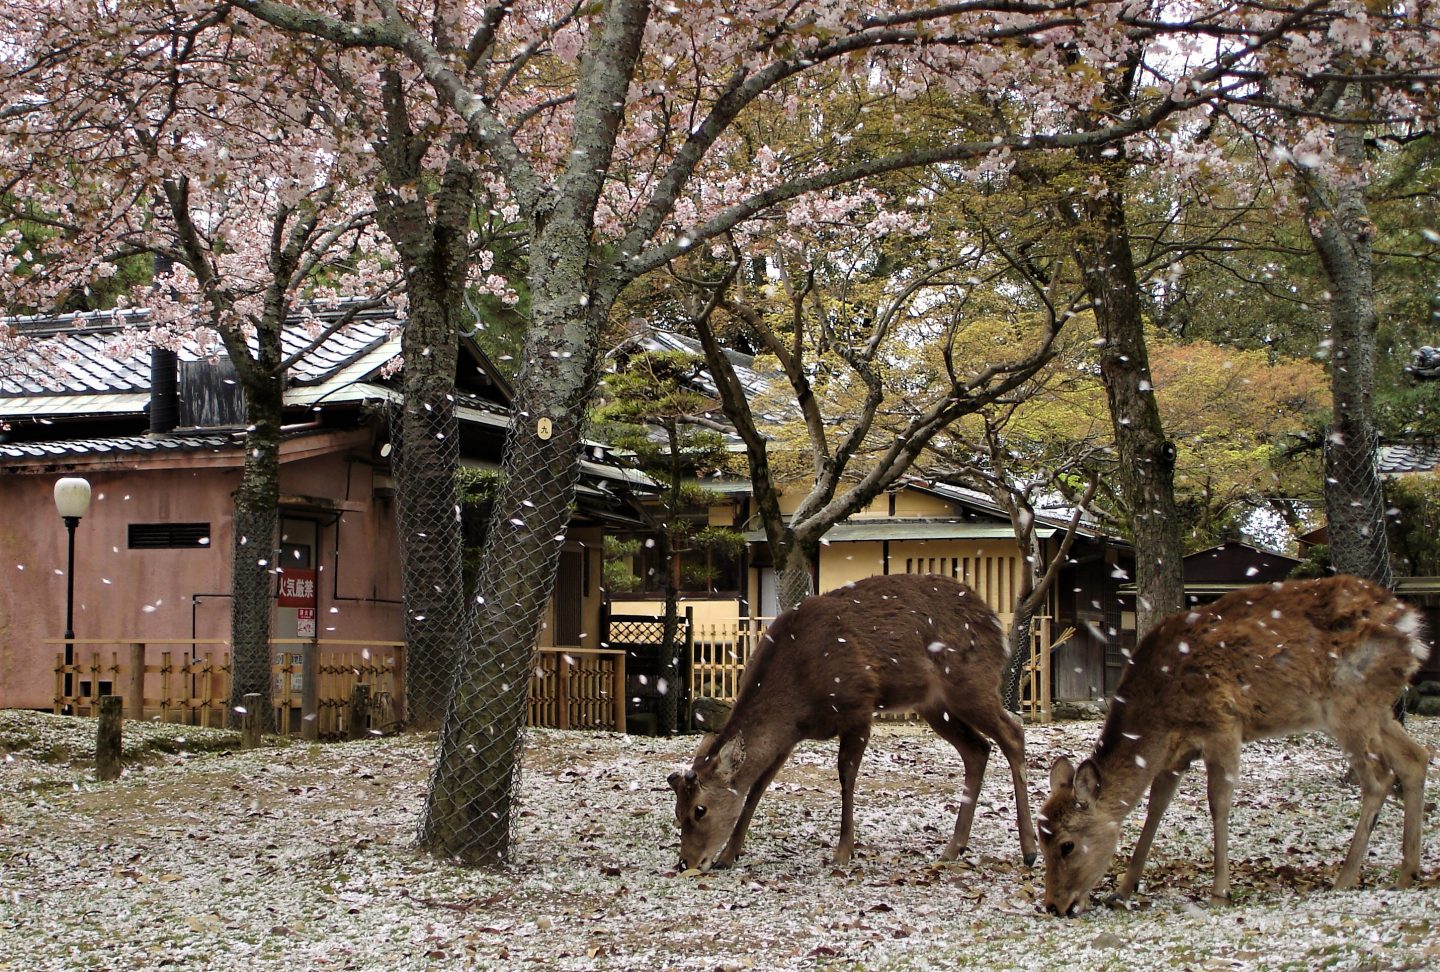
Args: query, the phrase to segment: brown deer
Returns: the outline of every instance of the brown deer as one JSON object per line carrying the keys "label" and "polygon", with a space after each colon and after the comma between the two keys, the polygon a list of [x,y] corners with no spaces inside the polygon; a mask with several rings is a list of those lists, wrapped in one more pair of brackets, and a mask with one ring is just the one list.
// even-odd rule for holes
{"label": "brown deer", "polygon": [[1026,787],[1023,734],[1018,720],[1004,709],[998,688],[1008,652],[997,617],[976,592],[963,584],[939,575],[890,575],[873,577],[807,600],[774,619],[748,662],[736,703],[724,727],[701,742],[691,770],[670,775],[681,833],[681,868],[704,870],[734,863],[760,798],[800,740],[839,737],[838,767],[841,786],[841,831],[832,858],[837,865],[850,861],[854,845],[853,796],[857,774],[876,713],[915,711],[958,750],[965,767],[964,790],[952,838],[942,856],[954,860],[966,847],[990,749],[986,736],[998,743],[1011,768],[1024,861],[1033,864],[1037,850]]}
{"label": "brown deer", "polygon": [[1214,836],[1213,903],[1229,900],[1228,817],[1243,742],[1321,728],[1334,738],[1347,755],[1362,790],[1360,819],[1335,885],[1341,890],[1356,885],[1371,830],[1388,791],[1397,783],[1405,805],[1399,885],[1407,886],[1418,876],[1424,782],[1430,752],[1406,735],[1391,707],[1428,653],[1417,613],[1374,584],[1348,575],[1318,580],[1265,584],[1233,592],[1212,603],[1167,617],[1144,638],[1121,679],[1093,754],[1076,769],[1063,757],[1051,767],[1051,794],[1041,810],[1040,833],[1045,862],[1045,907],[1054,914],[1071,915],[1085,909],[1090,891],[1107,869],[1116,851],[1120,824],[1149,786],[1148,815],[1116,895],[1120,899],[1134,892],[1160,820],[1185,770],[1196,757],[1204,761]]}

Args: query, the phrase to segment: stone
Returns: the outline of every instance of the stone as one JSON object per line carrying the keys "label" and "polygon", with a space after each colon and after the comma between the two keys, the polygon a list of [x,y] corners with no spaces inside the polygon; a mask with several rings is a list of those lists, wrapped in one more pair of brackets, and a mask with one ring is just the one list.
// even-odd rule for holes
{"label": "stone", "polygon": [[733,706],[731,702],[709,697],[698,697],[691,703],[691,721],[694,729],[703,732],[712,732],[719,731],[728,719]]}

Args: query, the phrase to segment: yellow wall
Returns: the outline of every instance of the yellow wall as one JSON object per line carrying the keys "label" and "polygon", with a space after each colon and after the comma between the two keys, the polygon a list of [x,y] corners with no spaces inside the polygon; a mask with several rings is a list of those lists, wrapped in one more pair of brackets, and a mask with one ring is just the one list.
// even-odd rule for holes
{"label": "yellow wall", "polygon": [[[876,497],[866,506],[849,518],[849,522],[880,518],[908,518],[953,517],[960,515],[960,507],[953,502],[932,494],[912,489],[901,489],[894,493],[895,510],[891,513],[891,494],[887,492]],[[781,498],[782,512],[790,513],[806,493],[803,489],[796,489]]]}
{"label": "yellow wall", "polygon": [[[1013,608],[1023,565],[1017,544],[1012,541],[990,539],[983,541],[892,541],[889,545],[889,573],[937,573],[957,578],[973,587],[997,613],[1008,614]],[[883,554],[884,545],[881,541],[834,542],[821,548],[819,586],[822,593],[866,577],[886,572]]]}
{"label": "yellow wall", "polygon": [[[682,599],[678,603],[682,618],[687,607],[693,609],[695,623],[699,625],[720,624],[732,624],[738,619],[738,605],[735,599]],[[612,615],[642,615],[660,617],[664,612],[664,599],[624,600],[615,599],[611,604]]]}

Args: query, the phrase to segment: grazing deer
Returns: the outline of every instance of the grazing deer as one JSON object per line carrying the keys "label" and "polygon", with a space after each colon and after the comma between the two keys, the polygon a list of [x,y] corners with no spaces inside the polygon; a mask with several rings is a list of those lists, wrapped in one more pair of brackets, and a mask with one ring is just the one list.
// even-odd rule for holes
{"label": "grazing deer", "polygon": [[1026,788],[1023,733],[1018,720],[1004,709],[998,690],[1008,651],[995,613],[966,585],[939,575],[876,576],[807,600],[774,619],[747,665],[734,709],[722,729],[702,740],[691,770],[670,775],[681,833],[681,868],[705,870],[734,863],[759,800],[800,740],[839,737],[838,767],[841,786],[841,832],[832,857],[836,864],[848,863],[854,847],[853,792],[876,713],[915,711],[958,750],[965,767],[964,790],[952,838],[942,856],[954,860],[966,847],[990,749],[986,736],[995,740],[1010,764],[1024,861],[1033,864],[1037,849]]}
{"label": "grazing deer", "polygon": [[1232,592],[1213,603],[1167,617],[1144,638],[1120,682],[1093,754],[1076,769],[1062,757],[1051,767],[1051,794],[1041,810],[1040,832],[1045,861],[1045,908],[1069,916],[1085,908],[1089,893],[1116,854],[1120,823],[1150,787],[1146,820],[1116,895],[1123,898],[1135,890],[1159,823],[1184,771],[1196,757],[1204,761],[1214,836],[1213,902],[1228,901],[1228,819],[1242,742],[1320,728],[1333,737],[1348,756],[1362,791],[1360,819],[1335,885],[1341,890],[1356,885],[1371,829],[1388,792],[1397,781],[1405,808],[1399,885],[1407,886],[1418,876],[1424,784],[1429,752],[1406,735],[1391,707],[1428,653],[1417,614],[1383,589],[1359,578],[1340,576],[1317,580],[1267,584]]}

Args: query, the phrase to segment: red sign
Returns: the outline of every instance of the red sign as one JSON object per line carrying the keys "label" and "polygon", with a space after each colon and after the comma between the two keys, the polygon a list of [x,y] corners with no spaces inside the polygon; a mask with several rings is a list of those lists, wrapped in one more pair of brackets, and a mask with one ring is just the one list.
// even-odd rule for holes
{"label": "red sign", "polygon": [[277,605],[287,607],[313,607],[316,602],[316,591],[315,587],[316,577],[315,571],[310,569],[289,569],[280,575],[277,597]]}

